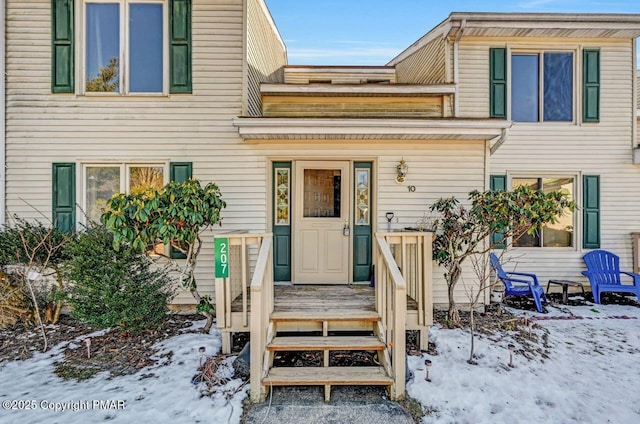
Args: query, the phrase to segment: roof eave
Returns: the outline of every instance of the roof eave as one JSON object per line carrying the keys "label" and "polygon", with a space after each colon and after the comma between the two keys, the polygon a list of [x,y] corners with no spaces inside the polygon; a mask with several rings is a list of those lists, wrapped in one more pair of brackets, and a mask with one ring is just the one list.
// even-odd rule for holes
{"label": "roof eave", "polygon": [[394,119],[286,118],[250,118],[240,117],[233,120],[233,125],[238,128],[240,136],[246,140],[304,140],[309,139],[332,140],[369,140],[424,140],[447,139],[474,140],[490,140],[502,135],[504,130],[511,126],[511,121],[495,120],[479,120],[439,119],[430,120],[418,119]]}

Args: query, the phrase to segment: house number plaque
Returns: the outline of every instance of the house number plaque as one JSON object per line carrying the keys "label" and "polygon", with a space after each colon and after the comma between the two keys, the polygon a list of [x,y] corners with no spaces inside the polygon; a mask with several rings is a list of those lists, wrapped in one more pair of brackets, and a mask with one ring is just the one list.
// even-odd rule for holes
{"label": "house number plaque", "polygon": [[228,238],[217,238],[214,240],[215,258],[215,274],[216,278],[229,278],[229,243]]}

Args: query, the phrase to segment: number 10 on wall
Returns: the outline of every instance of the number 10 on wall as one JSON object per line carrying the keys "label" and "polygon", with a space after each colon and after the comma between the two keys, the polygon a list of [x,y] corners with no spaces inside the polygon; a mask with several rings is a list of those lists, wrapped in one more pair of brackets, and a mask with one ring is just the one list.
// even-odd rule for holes
{"label": "number 10 on wall", "polygon": [[229,278],[229,245],[228,238],[217,238],[214,240],[215,262],[215,278]]}

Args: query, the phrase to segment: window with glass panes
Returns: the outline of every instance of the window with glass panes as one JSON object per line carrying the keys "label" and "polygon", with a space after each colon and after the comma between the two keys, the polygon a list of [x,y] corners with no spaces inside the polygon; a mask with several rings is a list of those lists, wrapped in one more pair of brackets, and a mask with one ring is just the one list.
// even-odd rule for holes
{"label": "window with glass panes", "polygon": [[125,94],[136,93],[164,93],[165,89],[165,54],[166,3],[161,0],[84,0],[84,92],[104,92]]}
{"label": "window with glass panes", "polygon": [[560,52],[520,53],[513,52],[511,56],[511,119],[515,122],[572,122],[574,118],[574,52]]}
{"label": "window with glass panes", "polygon": [[139,193],[150,188],[161,189],[165,184],[166,164],[87,164],[83,166],[84,176],[84,185],[83,189],[84,195],[84,210],[88,221],[99,222],[108,200],[116,193]]}
{"label": "window with glass panes", "polygon": [[[526,234],[520,238],[513,241],[513,245],[517,247],[570,247],[574,246],[574,213],[567,209],[564,214],[556,220],[557,222],[545,225],[542,230],[532,235]],[[513,189],[523,186],[527,186],[536,191],[541,190],[545,192],[558,191],[568,194],[570,200],[575,200],[574,194],[575,181],[573,177],[539,178],[524,177],[512,178],[511,184]]]}

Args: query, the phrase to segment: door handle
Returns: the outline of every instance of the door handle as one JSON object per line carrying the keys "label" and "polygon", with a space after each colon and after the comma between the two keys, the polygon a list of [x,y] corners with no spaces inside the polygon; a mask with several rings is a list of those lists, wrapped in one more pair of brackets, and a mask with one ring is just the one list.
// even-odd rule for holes
{"label": "door handle", "polygon": [[350,228],[348,222],[349,221],[345,221],[345,223],[343,229],[343,235],[345,236],[349,236],[350,234]]}

